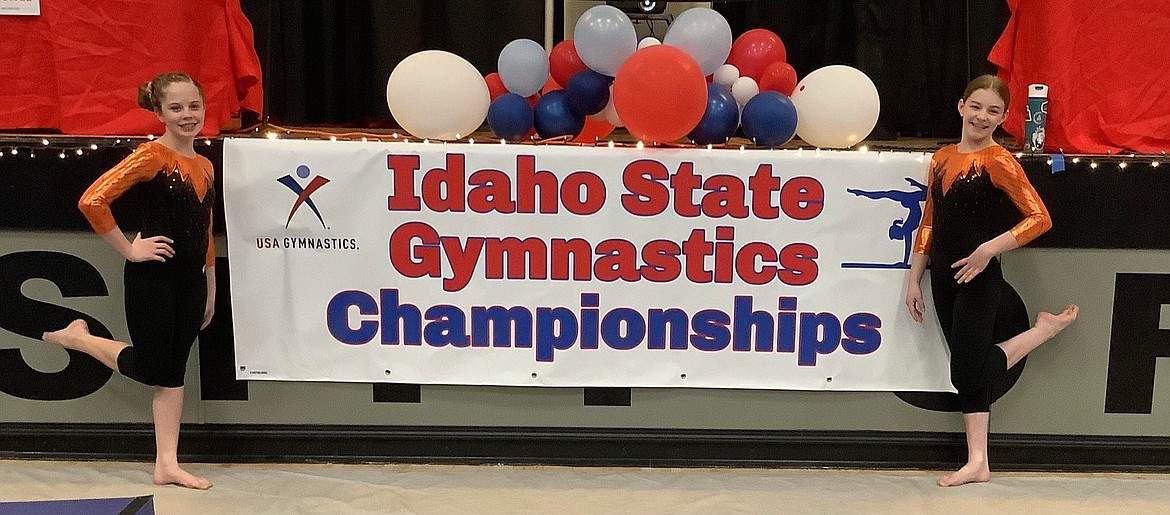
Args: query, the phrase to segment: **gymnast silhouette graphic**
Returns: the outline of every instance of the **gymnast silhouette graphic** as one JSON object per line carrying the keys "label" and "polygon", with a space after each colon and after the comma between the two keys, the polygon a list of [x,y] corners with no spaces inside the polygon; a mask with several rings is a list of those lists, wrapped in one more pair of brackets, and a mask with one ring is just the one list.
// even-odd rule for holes
{"label": "gymnast silhouette graphic", "polygon": [[912,248],[914,235],[922,219],[922,202],[926,201],[927,191],[927,186],[907,176],[906,181],[916,188],[916,191],[901,191],[897,190],[877,191],[869,191],[857,189],[847,189],[848,192],[858,196],[876,200],[888,199],[899,203],[909,211],[905,218],[895,219],[889,228],[888,236],[891,241],[901,240],[904,244],[904,254],[901,262],[885,264],[875,263],[843,263],[842,268],[891,268],[908,269],[910,265],[909,260]]}

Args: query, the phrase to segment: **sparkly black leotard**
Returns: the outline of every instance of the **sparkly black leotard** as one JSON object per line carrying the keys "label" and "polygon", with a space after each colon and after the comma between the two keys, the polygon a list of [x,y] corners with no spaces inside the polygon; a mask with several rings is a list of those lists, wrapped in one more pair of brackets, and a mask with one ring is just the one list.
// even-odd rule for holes
{"label": "sparkly black leotard", "polygon": [[958,392],[959,408],[965,413],[986,412],[1004,389],[995,387],[1007,373],[1007,357],[997,345],[1030,327],[1027,312],[1018,294],[1003,278],[999,260],[994,257],[985,269],[970,282],[958,285],[952,264],[970,255],[979,245],[1009,231],[1022,246],[1052,227],[1048,212],[1018,163],[1007,150],[997,145],[972,153],[962,153],[953,145],[938,150],[931,159],[928,196],[914,252],[930,255],[932,295],[939,321],[951,353],[951,380]]}
{"label": "sparkly black leotard", "polygon": [[203,318],[207,295],[204,267],[214,265],[214,248],[211,236],[211,211],[215,196],[213,167],[203,156],[186,157],[157,142],[149,142],[141,145],[129,156],[97,180],[83,195],[79,207],[100,235],[117,227],[110,210],[109,205],[131,187],[144,190],[141,229],[142,237],[165,236],[173,240],[174,256],[165,261],[127,262],[124,271],[126,317],[132,345],[118,355],[119,373],[151,386],[178,387],[183,385],[187,359]]}

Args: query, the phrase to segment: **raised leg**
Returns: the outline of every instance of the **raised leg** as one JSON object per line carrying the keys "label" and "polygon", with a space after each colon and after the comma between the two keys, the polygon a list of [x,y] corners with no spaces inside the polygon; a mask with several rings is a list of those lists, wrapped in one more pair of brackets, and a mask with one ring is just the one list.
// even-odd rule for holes
{"label": "raised leg", "polygon": [[125,343],[96,336],[89,332],[87,323],[83,320],[77,319],[64,328],[56,331],[46,332],[42,335],[42,340],[73,350],[83,352],[92,356],[111,369],[118,371],[118,356],[124,348],[130,346]]}
{"label": "raised leg", "polygon": [[998,344],[1006,355],[1008,368],[1012,367],[1028,354],[1063,330],[1077,318],[1079,310],[1079,306],[1072,304],[1059,313],[1055,314],[1044,312],[1038,314],[1036,324],[1028,330],[1008,340]]}

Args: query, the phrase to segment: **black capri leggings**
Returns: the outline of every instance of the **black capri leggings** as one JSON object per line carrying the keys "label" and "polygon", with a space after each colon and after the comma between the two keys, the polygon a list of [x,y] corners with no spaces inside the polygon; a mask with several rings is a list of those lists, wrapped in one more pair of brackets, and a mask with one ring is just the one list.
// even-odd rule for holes
{"label": "black capri leggings", "polygon": [[[1006,356],[998,344],[1030,328],[1027,310],[1017,292],[1004,280],[998,259],[993,259],[986,268],[969,283],[959,284],[954,279],[956,270],[947,266],[931,268],[931,290],[938,318],[950,351],[950,367],[952,383],[958,392],[959,409],[964,413],[989,412],[991,404],[1006,392],[1005,379],[1008,373]],[[944,260],[939,263],[952,263]]]}
{"label": "black capri leggings", "polygon": [[118,369],[121,374],[146,385],[165,387],[183,387],[187,360],[203,318],[206,300],[206,277],[199,268],[172,262],[167,263],[151,261],[141,263],[127,262],[124,273],[126,318],[132,345],[122,350],[118,357]]}

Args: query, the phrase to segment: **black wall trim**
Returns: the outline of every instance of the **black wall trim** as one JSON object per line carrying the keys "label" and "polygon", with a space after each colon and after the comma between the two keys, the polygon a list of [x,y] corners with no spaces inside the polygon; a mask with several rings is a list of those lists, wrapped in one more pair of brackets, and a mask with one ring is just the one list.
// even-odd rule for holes
{"label": "black wall trim", "polygon": [[[966,458],[962,433],[866,431],[771,431],[676,429],[417,426],[266,425],[184,424],[180,447],[182,460],[200,462],[321,462],[354,463],[380,462],[466,464],[537,464],[584,466],[731,467],[811,467],[891,469],[950,469]],[[991,436],[992,459],[996,470],[1085,471],[1170,471],[1170,437],[1002,434]],[[149,424],[80,424],[0,423],[0,459],[130,460],[147,461],[153,460],[153,435]]]}

